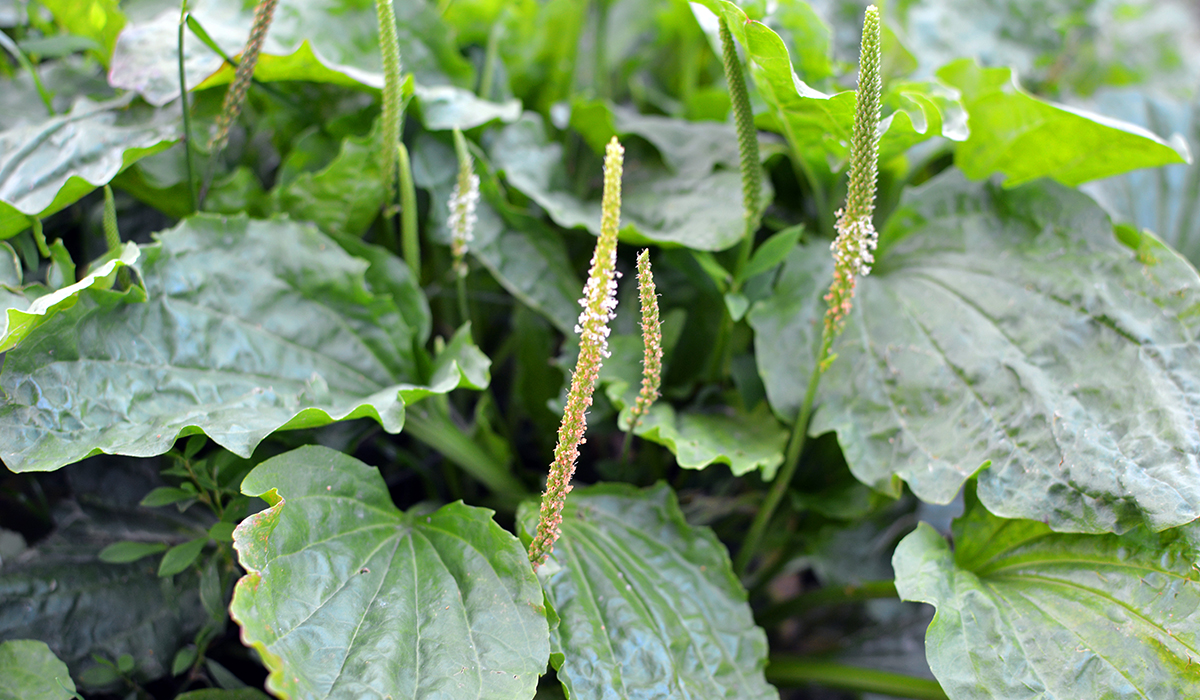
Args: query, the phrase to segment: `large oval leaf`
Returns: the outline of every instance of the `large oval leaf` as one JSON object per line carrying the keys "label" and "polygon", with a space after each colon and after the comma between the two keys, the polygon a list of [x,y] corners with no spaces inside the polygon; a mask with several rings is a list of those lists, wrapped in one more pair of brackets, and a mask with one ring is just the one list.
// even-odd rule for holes
{"label": "large oval leaf", "polygon": [[[203,215],[162,234],[158,243],[144,247],[135,267],[145,285],[122,292],[92,288],[79,290],[75,304],[43,322],[6,356],[0,376],[0,441],[4,462],[15,471],[54,469],[96,452],[149,456],[167,451],[177,437],[202,431],[238,455],[248,456],[261,439],[277,429],[307,427],[368,415],[393,433],[402,427],[404,401],[487,381],[487,361],[474,347],[460,347],[437,366],[431,385],[422,385],[413,348],[424,340],[411,308],[414,298],[424,304],[417,289],[406,295],[385,286],[364,260],[352,257],[314,228],[285,220],[259,221]],[[402,264],[388,267],[398,289],[414,287]]]}
{"label": "large oval leaf", "polygon": [[1055,534],[1043,523],[1026,520],[1005,520],[989,514],[968,491],[966,514],[953,525],[954,549],[924,522],[898,545],[893,561],[900,597],[934,604],[938,611],[926,635],[926,649],[930,666],[947,694],[955,700],[1178,698],[1200,698],[1200,577],[1176,531],[1153,534],[1140,527],[1124,535]]}
{"label": "large oval leaf", "polygon": [[[779,695],[763,678],[767,647],[764,633],[753,623],[745,592],[733,574],[727,552],[709,529],[688,526],[669,487],[661,485],[642,491],[620,483],[573,490],[563,513],[562,533],[549,560],[539,570],[545,592],[561,621],[551,635],[558,677],[574,698],[775,698]],[[536,504],[525,503],[517,515],[525,537],[531,541],[539,513]]]}
{"label": "large oval leaf", "polygon": [[[969,184],[953,171],[915,191],[883,232],[888,247],[876,269],[859,284],[853,316],[835,348],[838,358],[822,380],[812,434],[835,430],[854,474],[866,483],[887,490],[897,474],[924,500],[943,504],[953,498],[966,478],[990,461],[979,482],[980,498],[997,515],[1044,520],[1058,531],[1121,532],[1143,521],[1157,531],[1200,517],[1200,431],[1194,417],[1200,413],[1200,356],[1196,343],[1200,314],[1200,276],[1176,253],[1148,236],[1132,242],[1137,252],[1115,240],[1109,218],[1087,197],[1048,182],[1007,191],[994,184]],[[813,327],[819,336],[821,304],[812,303],[812,314],[781,323],[777,312],[752,314],[760,363],[769,398],[777,411],[792,416],[811,368]],[[803,255],[829,255],[820,250],[795,254],[787,266],[804,265]],[[785,308],[790,301],[774,297],[764,307]],[[820,294],[828,283],[823,279],[811,284]]]}
{"label": "large oval leaf", "polygon": [[0,238],[6,238],[29,227],[29,216],[43,217],[61,210],[110,180],[138,159],[166,149],[179,136],[179,111],[125,109],[131,100],[127,97],[98,104],[80,97],[69,114],[51,116],[37,123],[21,125],[0,133]]}
{"label": "large oval leaf", "polygon": [[316,446],[301,448],[262,463],[241,484],[244,494],[264,497],[272,507],[245,520],[233,534],[240,561],[248,573],[237,584],[230,612],[243,628],[243,639],[259,650],[270,671],[267,688],[282,698],[413,697],[480,698],[530,698],[549,655],[548,630],[541,591],[520,542],[493,521],[489,510],[453,503],[427,515],[397,511],[377,470],[336,451]]}

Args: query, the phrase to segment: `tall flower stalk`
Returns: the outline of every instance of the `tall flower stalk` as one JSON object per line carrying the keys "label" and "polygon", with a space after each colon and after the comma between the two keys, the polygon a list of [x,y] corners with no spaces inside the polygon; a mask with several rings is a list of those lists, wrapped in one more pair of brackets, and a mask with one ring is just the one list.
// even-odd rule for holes
{"label": "tall flower stalk", "polygon": [[228,141],[230,128],[241,112],[261,50],[269,29],[278,0],[261,0],[256,7],[254,19],[249,37],[237,66],[234,79],[226,93],[221,112],[216,123],[216,132],[209,145],[210,150],[214,159],[224,148]]}
{"label": "tall flower stalk", "polygon": [[457,179],[448,203],[449,213],[448,225],[451,232],[451,248],[461,322],[470,321],[466,296],[465,281],[468,271],[465,256],[474,237],[473,232],[477,220],[476,209],[480,194],[480,177],[474,172],[473,159],[468,149],[465,138],[459,129],[455,128],[453,133],[459,168]]}
{"label": "tall flower stalk", "polygon": [[529,558],[535,570],[547,559],[561,531],[562,513],[566,498],[572,488],[570,484],[586,429],[586,413],[592,402],[592,397],[603,359],[608,358],[607,341],[610,330],[607,324],[615,315],[618,274],[615,269],[618,232],[620,224],[621,186],[624,150],[615,137],[607,145],[604,167],[601,231],[594,251],[589,274],[580,303],[583,308],[575,329],[580,336],[580,349],[558,434],[558,440],[542,500],[537,530],[529,549]]}
{"label": "tall flower stalk", "polygon": [[876,6],[866,8],[861,46],[859,81],[846,206],[837,213],[836,238],[831,247],[835,263],[834,278],[825,299],[827,306],[823,327],[821,347],[807,386],[806,393],[790,437],[784,465],[759,509],[735,562],[736,571],[743,574],[796,470],[807,436],[807,428],[820,378],[836,358],[832,353],[833,342],[843,329],[851,309],[858,278],[869,274],[877,239],[872,220],[876,188],[882,84],[881,66],[880,19]]}
{"label": "tall flower stalk", "polygon": [[381,151],[385,200],[389,208],[395,201],[399,157],[398,145],[401,134],[402,103],[401,86],[401,67],[395,15],[392,0],[376,0],[380,42],[385,81],[382,97],[381,120],[383,125]]}
{"label": "tall flower stalk", "polygon": [[[734,117],[739,149],[739,164],[742,182],[744,221],[744,230],[735,261],[730,293],[738,293],[743,282],[743,272],[749,260],[762,213],[762,173],[757,134],[743,69],[731,31],[725,18],[719,18],[719,33],[722,50],[722,59]],[[722,376],[727,365],[730,348],[730,338],[735,320],[727,310],[723,315],[709,368],[710,375],[716,380]]]}
{"label": "tall flower stalk", "polygon": [[642,317],[641,325],[644,344],[643,377],[641,389],[630,414],[629,424],[625,437],[621,455],[622,463],[627,455],[633,433],[658,397],[661,384],[662,361],[661,328],[656,288],[649,258],[649,250],[645,249],[639,255],[637,261],[639,294]]}

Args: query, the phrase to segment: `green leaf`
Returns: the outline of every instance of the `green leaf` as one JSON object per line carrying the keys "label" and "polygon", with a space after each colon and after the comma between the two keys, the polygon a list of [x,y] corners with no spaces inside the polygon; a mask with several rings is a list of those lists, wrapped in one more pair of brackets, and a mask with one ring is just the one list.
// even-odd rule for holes
{"label": "green leaf", "polygon": [[[725,17],[733,35],[745,49],[750,63],[749,71],[769,110],[755,119],[760,125],[783,134],[787,140],[794,158],[806,161],[819,172],[842,169],[848,156],[853,127],[856,99],[854,91],[848,90],[831,95],[815,90],[796,77],[788,50],[782,38],[762,22],[750,20],[736,4],[719,0],[705,0],[701,5],[692,5],[699,19],[707,10]],[[904,83],[886,86],[884,102],[889,112],[880,124],[880,161],[885,162],[916,144],[936,136],[960,141],[966,137],[961,106],[951,93],[935,83]]]}
{"label": "green leaf", "polygon": [[53,14],[57,24],[70,34],[86,37],[99,44],[101,57],[106,63],[111,55],[119,35],[127,20],[118,7],[118,0],[43,0],[41,4]]}
{"label": "green leaf", "polygon": [[178,110],[127,109],[131,95],[111,101],[96,103],[80,97],[69,114],[49,117],[40,122],[14,127],[0,133],[0,238],[6,238],[29,227],[28,216],[44,217],[64,209],[95,189],[109,182],[120,172],[139,159],[165,149],[179,136],[179,118]]}
{"label": "green leaf", "polygon": [[259,651],[270,671],[267,688],[281,697],[418,696],[441,693],[449,697],[531,697],[549,653],[543,598],[521,543],[491,520],[491,511],[455,503],[425,515],[406,514],[394,508],[379,472],[348,456],[322,447],[303,447],[262,463],[243,481],[243,494],[263,496],[272,507],[243,521],[234,534],[240,562],[247,572],[236,587],[230,614],[242,625],[243,639]]}
{"label": "green leaf", "polygon": [[[308,81],[382,89],[383,78],[377,14],[373,3],[356,0],[316,0],[287,6],[285,13],[278,13],[268,33],[253,77],[260,81]],[[146,21],[129,23],[116,42],[109,79],[113,86],[139,92],[151,105],[163,105],[180,95],[177,63],[179,10],[176,5]],[[399,46],[405,71],[413,73],[420,84],[439,85],[449,82],[468,84],[472,77],[471,65],[463,58],[434,6],[419,0],[394,0]],[[253,22],[253,4],[200,0],[188,3],[188,10],[216,44],[232,56],[241,54]],[[234,70],[198,38],[189,33],[184,42],[186,81],[190,89],[203,89],[231,82]]]}
{"label": "green leaf", "polygon": [[0,678],[5,679],[0,689],[0,700],[66,700],[73,697],[76,687],[69,674],[67,667],[49,648],[44,642],[32,640],[8,640],[0,644]]}
{"label": "green leaf", "polygon": [[8,307],[0,327],[0,352],[11,350],[37,329],[59,313],[73,307],[87,290],[110,290],[118,282],[120,270],[135,264],[141,253],[134,243],[126,243],[119,252],[118,256],[108,260],[78,282],[39,296],[27,301],[20,301],[20,295],[13,296],[8,303],[17,305]]}
{"label": "green leaf", "polygon": [[[638,114],[627,109],[613,109],[616,132],[646,138],[657,150],[662,164],[651,154],[641,157],[634,150],[627,151],[623,183],[621,240],[641,244],[649,242],[671,247],[682,246],[703,251],[724,250],[740,240],[744,231],[736,135],[731,123],[693,122]],[[502,129],[488,150],[495,167],[503,172],[509,184],[535,200],[558,225],[569,228],[581,226],[598,235],[600,223],[600,193],[598,189],[582,199],[569,191],[561,144],[548,142],[540,116],[527,112],[520,120]]]}
{"label": "green leaf", "polygon": [[311,427],[368,415],[392,433],[402,428],[404,402],[486,381],[486,358],[465,348],[438,375],[434,384],[421,383],[413,346],[423,343],[429,314],[401,263],[372,271],[368,262],[345,254],[334,241],[310,227],[283,220],[261,221],[200,215],[161,235],[158,243],[143,248],[136,268],[145,284],[124,293],[86,289],[75,304],[39,326],[22,345],[8,352],[0,378],[6,401],[0,406],[0,436],[5,464],[14,471],[54,469],[96,452],[149,456],[166,452],[178,436],[202,432],[234,453],[247,458],[261,439],[278,429]]}
{"label": "green leaf", "polygon": [[[1042,520],[1058,531],[1122,532],[1142,522],[1159,531],[1200,517],[1200,485],[1194,453],[1200,437],[1190,416],[1200,409],[1200,394],[1189,378],[1200,374],[1200,356],[1193,352],[1200,321],[1200,276],[1183,258],[1147,235],[1134,251],[1114,238],[1110,219],[1088,197],[1049,182],[1008,190],[994,183],[970,183],[952,171],[911,192],[882,235],[884,251],[876,268],[858,284],[854,311],[833,350],[839,356],[821,381],[811,435],[835,430],[852,471],[863,483],[891,492],[899,475],[923,501],[946,504],[980,466],[979,494],[988,509],[1002,516]],[[794,254],[772,299],[751,314],[760,370],[773,408],[784,417],[794,415],[812,365],[814,335],[819,337],[826,275],[805,277],[803,270],[828,264],[804,261]],[[790,307],[798,315],[787,321],[778,314]],[[798,292],[809,294],[808,300],[781,298]]]}
{"label": "green leaf", "polygon": [[415,95],[422,122],[426,129],[432,131],[444,131],[456,128],[465,131],[498,120],[508,124],[520,118],[522,112],[520,100],[510,99],[503,102],[494,102],[479,98],[472,91],[452,86],[426,86],[416,85]]}
{"label": "green leaf", "polygon": [[209,540],[207,536],[192,539],[188,542],[171,548],[163,557],[158,570],[158,576],[163,577],[172,576],[181,572],[190,567],[198,557]]}
{"label": "green leaf", "polygon": [[1041,101],[1020,89],[1013,70],[1006,68],[981,68],[971,59],[961,59],[938,70],[938,78],[960,91],[969,116],[970,137],[956,148],[955,163],[970,179],[984,179],[997,172],[1006,175],[1005,186],[1012,187],[1039,178],[1048,177],[1070,186],[1143,168],[1191,161],[1185,142],[1170,144],[1143,128],[1103,116]]}
{"label": "green leaf", "polygon": [[195,498],[195,493],[178,488],[170,487],[158,487],[153,490],[142,499],[139,505],[147,507],[160,507]]}
{"label": "green leaf", "polygon": [[[728,464],[732,473],[736,476],[761,468],[763,481],[771,481],[783,459],[789,432],[772,416],[768,407],[761,403],[754,411],[746,413],[727,407],[715,412],[683,411],[678,413],[667,402],[656,402],[634,433],[644,439],[666,446],[675,456],[680,468],[702,469],[716,463]],[[627,407],[620,415],[620,427],[627,430],[631,409]]]}
{"label": "green leaf", "polygon": [[[97,667],[92,654],[114,661],[126,653],[136,658],[136,679],[151,679],[167,674],[174,654],[181,645],[191,640],[208,618],[198,598],[196,577],[188,572],[167,580],[156,577],[157,560],[144,560],[123,564],[105,563],[96,556],[103,546],[136,531],[145,536],[165,539],[176,537],[181,517],[161,517],[149,512],[136,513],[132,505],[101,508],[71,504],[69,509],[60,512],[59,523],[71,517],[70,525],[55,532],[17,562],[5,561],[0,573],[0,639],[35,638],[47,643],[82,683],[84,670]],[[127,480],[123,477],[102,481],[108,489]],[[102,466],[94,462],[88,466],[94,470]]]}
{"label": "green leaf", "polygon": [[1123,535],[1054,534],[1044,523],[1026,520],[1005,520],[989,514],[968,490],[966,513],[954,525],[954,552],[930,526],[923,523],[900,543],[893,558],[898,592],[903,599],[932,603],[938,611],[926,635],[926,652],[932,670],[950,698],[1116,698],[1139,697],[1183,698],[1200,696],[1200,664],[1196,663],[1200,641],[1200,578],[1175,531],[1153,534],[1139,527]]}
{"label": "green leaf", "polygon": [[784,261],[796,246],[804,229],[804,225],[795,225],[784,229],[774,234],[760,245],[749,260],[742,274],[743,280],[771,270]]}
{"label": "green leaf", "polygon": [[[1179,164],[1148,170],[1137,171],[1087,184],[1082,189],[1096,199],[1116,220],[1153,231],[1167,243],[1182,253],[1195,265],[1200,264],[1200,218],[1197,213],[1200,202],[1200,162],[1186,165]],[[1200,153],[1200,121],[1196,116],[1197,104],[1159,98],[1151,98],[1132,91],[1118,91],[1098,95],[1098,107],[1107,113],[1147,128],[1160,135],[1185,138],[1189,152]]]}
{"label": "green leaf", "polygon": [[[554,667],[570,697],[700,697],[777,698],[778,694],[763,678],[767,648],[765,635],[753,622],[745,592],[733,574],[727,551],[709,529],[688,526],[669,487],[662,484],[642,491],[621,483],[574,489],[563,512],[562,533],[550,558],[538,571],[545,593],[561,621],[551,633]],[[525,540],[531,541],[538,517],[538,505],[527,501],[517,515]]]}
{"label": "green leaf", "polygon": [[382,182],[379,129],[377,125],[370,135],[363,137],[349,137],[343,140],[338,155],[324,168],[318,172],[303,172],[272,192],[277,211],[286,213],[292,218],[317,224],[323,231],[340,233],[350,236],[361,236],[379,214],[386,198]]}
{"label": "green leaf", "polygon": [[108,546],[101,550],[97,556],[101,561],[108,563],[127,563],[134,562],[157,553],[167,550],[167,544],[159,542],[146,542],[121,541]]}

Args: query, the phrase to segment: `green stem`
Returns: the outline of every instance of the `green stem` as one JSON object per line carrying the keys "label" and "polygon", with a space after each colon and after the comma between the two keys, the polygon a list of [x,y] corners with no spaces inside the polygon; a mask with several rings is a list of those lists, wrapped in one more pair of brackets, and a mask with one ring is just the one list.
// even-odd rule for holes
{"label": "green stem", "polygon": [[948,700],[948,697],[937,681],[884,671],[789,655],[777,654],[771,656],[765,674],[768,681],[778,686],[791,687],[813,683],[850,691],[876,693],[917,700]]}
{"label": "green stem", "polygon": [[0,43],[15,59],[21,67],[29,73],[42,100],[50,116],[55,114],[52,102],[52,96],[44,86],[34,66],[11,38],[0,31]]}
{"label": "green stem", "polygon": [[115,203],[112,190],[110,186],[106,184],[104,187],[104,194],[105,200],[103,212],[103,227],[108,251],[112,252],[120,248],[121,244],[115,209]]}
{"label": "green stem", "polygon": [[503,31],[503,18],[507,10],[503,10],[490,29],[486,48],[483,68],[478,91],[479,97],[486,100],[492,100],[495,67],[498,61],[499,42]]}
{"label": "green stem", "polygon": [[413,274],[419,285],[421,268],[420,247],[417,212],[417,200],[410,159],[408,150],[402,141],[397,141],[399,182],[401,205],[401,237],[403,257]]}
{"label": "green stem", "polygon": [[180,97],[183,119],[183,143],[185,151],[188,180],[188,192],[192,211],[197,211],[197,184],[194,165],[191,138],[192,131],[184,62],[184,41],[187,13],[187,4],[185,0],[181,6],[181,13],[178,32],[177,52],[179,81],[181,93]]}
{"label": "green stem", "polygon": [[464,323],[469,323],[471,320],[467,298],[466,279],[466,275],[455,273],[456,283],[456,288],[458,308],[460,319],[460,325]]}
{"label": "green stem", "polygon": [[608,9],[608,0],[597,0],[596,4],[597,12],[597,26],[595,36],[594,57],[594,69],[593,84],[600,99],[606,100],[611,98],[611,89],[608,78],[606,50],[606,44]]}
{"label": "green stem", "polygon": [[407,408],[404,429],[408,433],[436,450],[491,489],[504,502],[514,506],[522,499],[531,495],[504,465],[499,463],[481,448],[444,413],[419,404]]}
{"label": "green stem", "polygon": [[797,469],[807,436],[807,427],[812,411],[818,384],[821,376],[825,353],[823,351],[812,371],[800,412],[794,424],[788,445],[783,468],[777,475],[766,498],[760,507],[735,561],[734,567],[739,576],[744,576],[751,558],[757,549],[764,534]]}
{"label": "green stem", "polygon": [[765,609],[755,618],[759,623],[766,626],[773,625],[817,607],[873,599],[894,598],[898,596],[894,581],[890,580],[880,580],[842,586],[827,586],[798,596]]}

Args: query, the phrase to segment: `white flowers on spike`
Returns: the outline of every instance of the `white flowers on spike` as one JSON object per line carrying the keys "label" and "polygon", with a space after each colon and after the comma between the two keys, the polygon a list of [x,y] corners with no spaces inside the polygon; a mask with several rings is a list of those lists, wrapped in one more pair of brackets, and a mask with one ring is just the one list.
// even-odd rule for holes
{"label": "white flowers on spike", "polygon": [[[452,234],[452,254],[457,259],[462,257],[467,251],[469,244],[474,240],[473,231],[477,221],[476,210],[480,195],[480,177],[471,172],[466,178],[460,177],[453,190],[449,202],[449,217],[448,224]],[[465,192],[462,186],[465,178],[466,184]]]}
{"label": "white flowers on spike", "polygon": [[837,266],[841,269],[847,270],[854,276],[867,276],[874,261],[873,255],[877,242],[877,235],[870,218],[851,218],[844,215],[842,210],[837,210],[838,221],[835,226],[838,235],[830,246]]}

